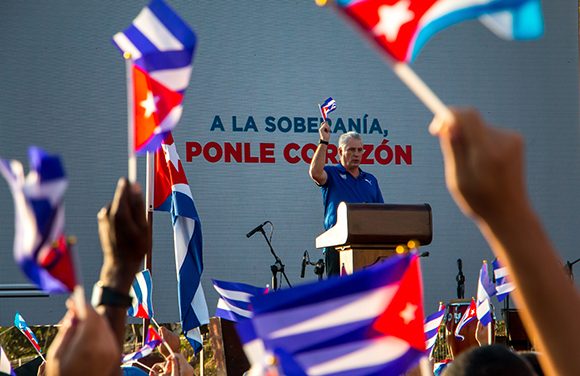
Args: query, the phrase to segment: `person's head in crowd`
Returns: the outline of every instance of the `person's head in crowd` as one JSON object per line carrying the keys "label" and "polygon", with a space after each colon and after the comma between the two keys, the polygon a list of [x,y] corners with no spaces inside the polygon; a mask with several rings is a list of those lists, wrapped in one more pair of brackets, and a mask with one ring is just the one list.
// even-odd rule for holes
{"label": "person's head in crowd", "polygon": [[539,355],[537,352],[531,351],[524,351],[519,353],[519,355],[523,357],[530,365],[537,375],[538,376],[544,376],[544,373],[540,365],[539,360]]}
{"label": "person's head in crowd", "polygon": [[504,346],[498,345],[492,345],[490,346],[476,347],[460,354],[443,372],[443,376],[536,376],[530,365],[520,356]]}

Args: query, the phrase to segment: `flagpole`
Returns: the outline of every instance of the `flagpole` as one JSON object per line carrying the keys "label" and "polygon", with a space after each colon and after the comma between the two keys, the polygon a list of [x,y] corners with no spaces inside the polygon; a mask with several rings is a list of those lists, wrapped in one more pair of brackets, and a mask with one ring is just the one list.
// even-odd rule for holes
{"label": "flagpole", "polygon": [[[146,157],[146,214],[149,228],[149,232],[153,237],[153,208],[154,182],[153,178],[155,170],[155,154],[148,151]],[[148,249],[144,259],[144,267],[149,270],[152,276],[152,240],[151,242],[151,247]],[[149,319],[143,319],[143,327],[142,331],[143,335],[143,344],[144,346],[148,325],[149,327]]]}
{"label": "flagpole", "polygon": [[[175,355],[174,352],[163,337],[161,337],[162,341],[162,342],[167,349],[171,355]],[[158,331],[160,331],[160,326],[152,316],[151,318],[151,322],[157,327]]]}
{"label": "flagpole", "polygon": [[126,73],[127,95],[128,137],[128,179],[130,183],[135,183],[137,179],[137,164],[135,152],[134,137],[134,131],[133,100],[134,102],[133,93],[132,66],[131,53],[126,52],[122,55],[125,59]]}

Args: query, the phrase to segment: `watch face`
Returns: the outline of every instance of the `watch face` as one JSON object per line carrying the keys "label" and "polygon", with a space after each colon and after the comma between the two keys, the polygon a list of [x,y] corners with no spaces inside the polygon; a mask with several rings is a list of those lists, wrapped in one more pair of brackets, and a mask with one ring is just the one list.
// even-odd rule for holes
{"label": "watch face", "polygon": [[104,286],[98,281],[94,286],[91,300],[91,304],[95,307],[102,305],[108,306],[129,308],[132,304],[132,300],[131,296],[121,293]]}

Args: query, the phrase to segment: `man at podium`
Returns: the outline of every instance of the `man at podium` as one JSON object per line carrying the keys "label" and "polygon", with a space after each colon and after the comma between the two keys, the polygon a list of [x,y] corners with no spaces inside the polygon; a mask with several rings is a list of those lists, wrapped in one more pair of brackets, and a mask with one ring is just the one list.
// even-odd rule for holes
{"label": "man at podium", "polygon": [[[349,203],[384,203],[383,197],[376,178],[371,174],[359,169],[364,149],[361,135],[353,131],[342,134],[338,141],[338,151],[340,159],[340,164],[333,166],[326,166],[327,147],[330,139],[330,127],[326,121],[321,123],[319,130],[320,139],[309,169],[310,176],[321,189],[324,208],[324,229],[328,230],[335,225],[337,219],[336,214],[339,203],[343,201]],[[324,249],[327,277],[340,275],[339,254],[334,248],[328,247]]]}

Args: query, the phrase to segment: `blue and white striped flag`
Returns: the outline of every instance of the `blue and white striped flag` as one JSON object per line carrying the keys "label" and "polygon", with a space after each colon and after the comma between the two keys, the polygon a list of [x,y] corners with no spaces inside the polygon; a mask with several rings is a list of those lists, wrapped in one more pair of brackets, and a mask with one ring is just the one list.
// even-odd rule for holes
{"label": "blue and white striped flag", "polygon": [[489,278],[487,262],[484,260],[479,274],[477,294],[477,317],[480,322],[485,326],[489,324],[492,320],[490,300],[492,296],[496,295],[496,291],[493,283]]}
{"label": "blue and white striped flag", "polygon": [[418,260],[415,254],[394,256],[380,264],[347,276],[292,288],[252,298],[254,313],[252,320],[258,338],[263,341],[265,351],[275,354],[284,373],[293,375],[306,374],[327,375],[400,374],[416,364],[425,353],[425,342],[420,271]]}
{"label": "blue and white striped flag", "polygon": [[146,319],[150,319],[154,316],[152,300],[152,280],[150,271],[146,269],[136,274],[136,275],[130,290],[129,294],[133,299],[132,305],[128,310],[128,316],[135,317]]}
{"label": "blue and white striped flag", "polygon": [[1,346],[0,347],[0,374],[4,374],[8,375],[15,376],[15,375],[14,371],[13,371],[9,360],[5,352]]}
{"label": "blue and white striped flag", "polygon": [[509,281],[508,276],[508,271],[506,267],[501,266],[498,259],[495,259],[492,263],[496,286],[497,296],[498,301],[502,301],[508,296],[511,291],[515,290],[515,286]]}
{"label": "blue and white striped flag", "polygon": [[201,221],[195,205],[191,191],[171,133],[169,134],[156,154],[156,164],[154,199],[154,210],[170,212],[174,236],[174,246],[178,288],[179,309],[183,332],[197,354],[201,349],[203,344],[199,326],[209,323],[209,315],[201,280],[203,269],[203,245]]}
{"label": "blue and white striped flag", "polygon": [[329,113],[334,111],[336,108],[336,102],[332,97],[328,97],[320,107],[321,114],[324,120],[326,121]]}
{"label": "blue and white striped flag", "polygon": [[215,315],[218,317],[235,322],[252,317],[253,315],[250,300],[253,296],[265,294],[266,288],[257,287],[242,283],[229,282],[212,279],[213,285],[220,296],[218,301]]}
{"label": "blue and white striped flag", "polygon": [[440,304],[438,311],[426,317],[425,322],[424,329],[426,340],[426,350],[430,357],[431,355],[438,336],[439,330],[445,314],[446,308],[444,304]]}

